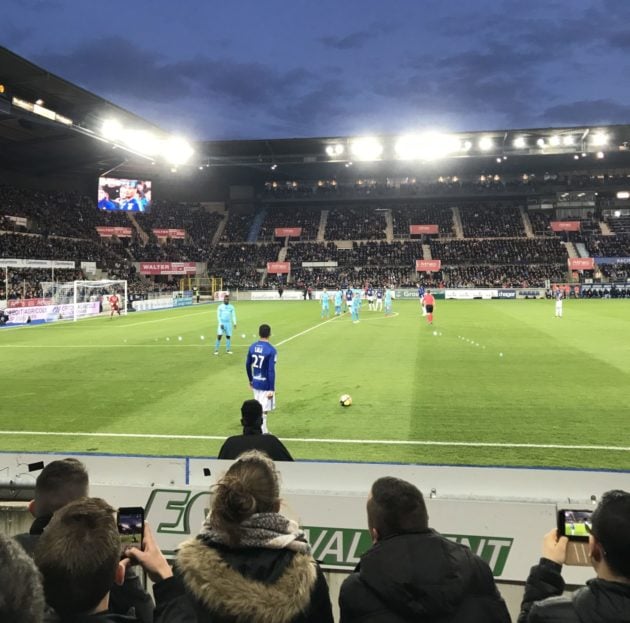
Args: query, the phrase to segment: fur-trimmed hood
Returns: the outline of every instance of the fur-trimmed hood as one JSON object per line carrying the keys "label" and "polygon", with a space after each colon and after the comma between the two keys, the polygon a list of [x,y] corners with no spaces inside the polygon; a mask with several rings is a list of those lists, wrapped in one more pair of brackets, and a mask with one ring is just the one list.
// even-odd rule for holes
{"label": "fur-trimmed hood", "polygon": [[258,548],[249,548],[244,550],[218,549],[195,538],[182,544],[177,556],[176,565],[187,590],[204,608],[221,617],[231,618],[239,622],[276,623],[289,623],[309,607],[312,592],[317,579],[317,565],[310,555],[282,550],[273,550]]}

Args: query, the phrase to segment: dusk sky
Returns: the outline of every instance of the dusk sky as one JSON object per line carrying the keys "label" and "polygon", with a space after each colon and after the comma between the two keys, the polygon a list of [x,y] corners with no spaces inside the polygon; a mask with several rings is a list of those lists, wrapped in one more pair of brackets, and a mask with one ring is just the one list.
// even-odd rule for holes
{"label": "dusk sky", "polygon": [[193,140],[314,137],[435,130],[464,131],[630,122],[630,0],[530,0],[526,2],[490,0],[378,0],[286,0],[217,2],[194,0],[110,0],[98,4],[90,0],[2,0],[0,11],[0,43],[21,56],[173,132],[181,132]]}

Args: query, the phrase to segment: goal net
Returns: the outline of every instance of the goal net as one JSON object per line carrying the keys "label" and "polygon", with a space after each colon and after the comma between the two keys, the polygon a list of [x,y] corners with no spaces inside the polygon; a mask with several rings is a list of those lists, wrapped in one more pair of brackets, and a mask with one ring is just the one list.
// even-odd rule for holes
{"label": "goal net", "polygon": [[121,314],[127,314],[127,280],[95,280],[93,281],[54,282],[45,282],[41,284],[44,298],[49,299],[53,306],[53,314],[57,315],[57,319],[75,320],[98,315],[103,312],[110,312],[110,296],[117,296],[118,304]]}

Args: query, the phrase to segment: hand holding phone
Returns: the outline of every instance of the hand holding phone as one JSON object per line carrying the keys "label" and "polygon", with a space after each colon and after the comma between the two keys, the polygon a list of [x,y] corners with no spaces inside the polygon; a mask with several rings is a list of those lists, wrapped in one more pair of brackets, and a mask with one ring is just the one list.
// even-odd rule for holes
{"label": "hand holding phone", "polygon": [[577,566],[591,566],[588,544],[591,522],[592,509],[560,509],[558,512],[558,538],[565,537],[569,540],[566,549],[566,555],[565,564]]}
{"label": "hand holding phone", "polygon": [[120,536],[121,546],[121,556],[124,556],[124,551],[131,547],[135,547],[141,550],[143,547],[144,525],[144,509],[141,507],[123,507],[118,509],[117,520],[118,531]]}

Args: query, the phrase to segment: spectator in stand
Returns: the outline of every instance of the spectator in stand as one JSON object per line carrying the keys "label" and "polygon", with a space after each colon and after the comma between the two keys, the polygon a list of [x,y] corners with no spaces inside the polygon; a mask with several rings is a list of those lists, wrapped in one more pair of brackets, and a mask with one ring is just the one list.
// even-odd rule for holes
{"label": "spectator in stand", "polygon": [[506,606],[497,589],[490,569],[484,561],[464,546],[453,542],[429,528],[427,509],[421,492],[412,484],[398,478],[383,477],[373,483],[367,504],[368,527],[374,544],[362,557],[356,569],[342,584],[339,600],[342,623],[368,622],[375,623],[402,623],[408,621],[439,621],[443,623],[510,623],[510,618]]}
{"label": "spectator in stand", "polygon": [[41,623],[44,618],[45,603],[40,574],[32,559],[12,540],[0,534],[0,621],[8,623]]}
{"label": "spectator in stand", "polygon": [[[165,623],[172,621],[210,621],[217,623],[240,621],[286,623],[332,623],[333,619],[327,583],[317,563],[312,557],[303,532],[296,523],[280,514],[281,505],[278,474],[272,459],[257,451],[250,451],[240,456],[218,483],[212,501],[212,508],[198,537],[181,544],[175,563],[176,580],[154,587],[158,604],[168,596],[168,604],[159,613],[159,620]],[[137,553],[138,560],[143,561],[142,553]]]}
{"label": "spectator in stand", "polygon": [[243,434],[230,437],[223,444],[219,452],[218,459],[233,460],[247,450],[258,450],[263,452],[275,461],[294,461],[289,452],[279,439],[270,433],[263,434],[262,430],[263,416],[262,406],[257,400],[251,399],[243,402],[241,409],[241,423],[243,427]]}
{"label": "spectator in stand", "polygon": [[[66,458],[48,463],[36,479],[34,498],[29,505],[30,512],[35,517],[28,534],[17,535],[15,539],[32,557],[44,532],[57,512],[69,503],[87,496],[89,485],[87,470],[81,462],[73,458]],[[132,567],[128,567],[124,583],[113,588],[110,603],[111,612],[124,614],[134,610],[140,622],[147,623],[153,622],[153,604],[150,597],[143,588],[139,577]]]}
{"label": "spectator in stand", "polygon": [[554,529],[544,536],[541,561],[531,569],[526,585],[518,623],[617,623],[630,620],[630,493],[620,490],[613,490],[604,494],[592,515],[588,547],[590,560],[597,577],[589,581],[585,587],[579,589],[570,596],[564,597],[565,583],[561,575],[562,566],[565,562],[568,539]]}

